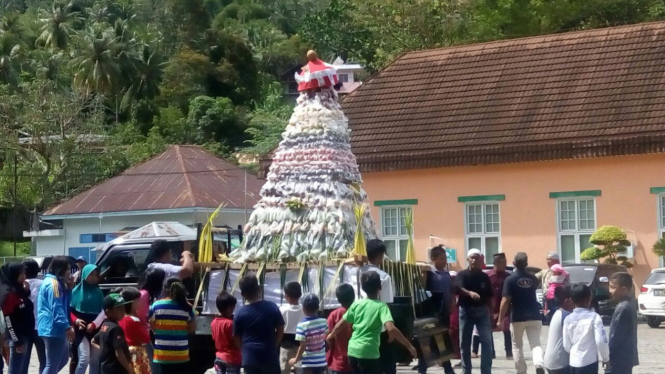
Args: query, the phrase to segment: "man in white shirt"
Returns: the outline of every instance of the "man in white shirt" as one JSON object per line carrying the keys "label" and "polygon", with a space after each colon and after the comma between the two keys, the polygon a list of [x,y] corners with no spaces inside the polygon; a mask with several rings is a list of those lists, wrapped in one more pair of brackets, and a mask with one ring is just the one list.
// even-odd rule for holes
{"label": "man in white shirt", "polygon": [[589,309],[591,302],[591,291],[588,285],[584,284],[576,284],[572,286],[572,298],[575,308],[572,313],[564,320],[563,337],[563,344],[564,348],[569,354],[569,360],[571,368],[570,374],[597,374],[599,369],[598,358],[599,354],[604,364],[609,361],[609,344],[606,332],[604,329],[601,317],[596,313]]}
{"label": "man in white shirt", "polygon": [[[366,247],[367,255],[369,263],[361,268],[358,274],[358,280],[363,273],[371,271],[378,273],[381,280],[381,284],[380,301],[384,302],[388,304],[393,303],[394,297],[393,286],[391,276],[379,268],[383,262],[386,251],[386,247],[383,241],[378,239],[368,240]],[[365,293],[361,291],[361,295],[364,299],[367,297]]]}
{"label": "man in white shirt", "polygon": [[182,265],[180,266],[172,264],[172,256],[170,248],[167,241],[163,240],[156,240],[151,246],[148,258],[152,260],[152,262],[148,264],[147,268],[160,268],[166,272],[165,282],[171,278],[175,278],[183,280],[192,276],[194,272],[194,263],[193,254],[189,251],[183,251],[181,260],[180,261]]}

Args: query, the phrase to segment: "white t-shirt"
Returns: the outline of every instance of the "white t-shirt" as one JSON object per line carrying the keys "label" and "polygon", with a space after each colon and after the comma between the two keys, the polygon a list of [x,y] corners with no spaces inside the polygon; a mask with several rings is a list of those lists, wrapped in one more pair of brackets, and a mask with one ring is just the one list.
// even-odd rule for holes
{"label": "white t-shirt", "polygon": [[[391,276],[374,265],[369,264],[361,267],[360,277],[362,274],[363,273],[371,271],[377,272],[381,280],[381,289],[379,297],[379,300],[388,304],[393,303],[394,300],[393,285]],[[361,297],[366,298],[367,296],[361,288]]]}
{"label": "white t-shirt", "polygon": [[601,317],[596,313],[587,309],[581,308],[575,308],[573,312],[564,320],[563,339],[563,343],[565,350],[569,352],[569,358],[570,366],[578,368],[587,366],[599,361],[598,357],[600,356],[603,362],[609,361],[609,348],[607,335],[605,331]]}
{"label": "white t-shirt", "polygon": [[166,274],[165,278],[165,282],[173,278],[181,279],[180,277],[180,273],[182,269],[182,266],[175,265],[167,263],[150,263],[147,268],[149,269],[154,268],[158,268],[163,270]]}
{"label": "white t-shirt", "polygon": [[301,305],[284,304],[279,308],[282,315],[285,323],[284,334],[295,334],[298,323],[302,321],[305,317]]}
{"label": "white t-shirt", "polygon": [[[39,290],[44,279],[34,278],[32,279],[27,279],[30,287],[30,298],[33,304],[35,319],[36,322],[38,318],[38,305],[37,305]],[[37,330],[37,324],[35,324],[35,330]]]}
{"label": "white t-shirt", "polygon": [[549,327],[548,339],[544,357],[544,365],[546,369],[553,370],[558,370],[563,369],[569,366],[569,355],[563,347],[563,323],[565,319],[570,313],[560,309],[555,312],[552,318]]}

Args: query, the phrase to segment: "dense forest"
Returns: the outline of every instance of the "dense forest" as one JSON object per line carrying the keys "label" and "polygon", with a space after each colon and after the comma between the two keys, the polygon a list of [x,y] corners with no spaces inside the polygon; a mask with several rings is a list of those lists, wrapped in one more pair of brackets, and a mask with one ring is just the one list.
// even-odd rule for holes
{"label": "dense forest", "polygon": [[[24,211],[42,210],[163,150],[169,144],[200,144],[220,156],[232,159],[235,153],[262,154],[275,146],[291,112],[292,104],[283,98],[279,75],[302,60],[306,50],[313,48],[329,62],[337,56],[363,64],[369,73],[379,70],[405,51],[656,20],[665,16],[665,0],[158,0],[74,0],[70,2],[38,0],[0,0],[0,208],[13,206],[15,197]],[[18,194],[14,195],[15,176],[18,181]]]}

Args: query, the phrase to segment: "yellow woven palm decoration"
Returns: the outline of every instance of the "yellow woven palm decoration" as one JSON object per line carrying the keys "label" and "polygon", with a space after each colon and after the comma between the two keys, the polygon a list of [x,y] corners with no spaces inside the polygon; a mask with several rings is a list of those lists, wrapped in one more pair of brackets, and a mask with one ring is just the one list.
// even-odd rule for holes
{"label": "yellow woven palm decoration", "polygon": [[413,235],[413,215],[411,209],[407,209],[407,213],[405,219],[405,224],[408,236],[406,255],[406,263],[414,265],[416,264],[416,260],[414,244]]}
{"label": "yellow woven palm decoration", "polygon": [[218,207],[209,218],[206,224],[202,229],[201,236],[199,241],[198,262],[205,263],[212,262],[213,252],[213,241],[212,230],[214,226],[214,220],[221,210],[225,204],[221,203]]}
{"label": "yellow woven palm decoration", "polygon": [[356,231],[354,241],[354,247],[352,253],[354,257],[367,257],[365,238],[362,226],[362,221],[364,216],[365,208],[365,204],[360,204],[354,204],[354,213],[356,220]]}

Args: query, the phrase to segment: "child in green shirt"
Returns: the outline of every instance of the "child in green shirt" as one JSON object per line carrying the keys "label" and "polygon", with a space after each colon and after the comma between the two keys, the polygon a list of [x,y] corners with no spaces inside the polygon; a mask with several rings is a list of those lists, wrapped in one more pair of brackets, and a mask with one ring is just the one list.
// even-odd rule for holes
{"label": "child in green shirt", "polygon": [[379,275],[375,272],[370,271],[363,274],[361,278],[361,284],[363,291],[367,294],[367,298],[354,302],[327,338],[329,345],[337,334],[346,328],[349,324],[353,326],[353,332],[348,345],[348,356],[353,374],[376,374],[380,373],[379,356],[380,336],[383,325],[391,337],[407,348],[413,357],[417,357],[416,350],[412,345],[395,326],[388,305],[378,300],[381,289],[381,280]]}

